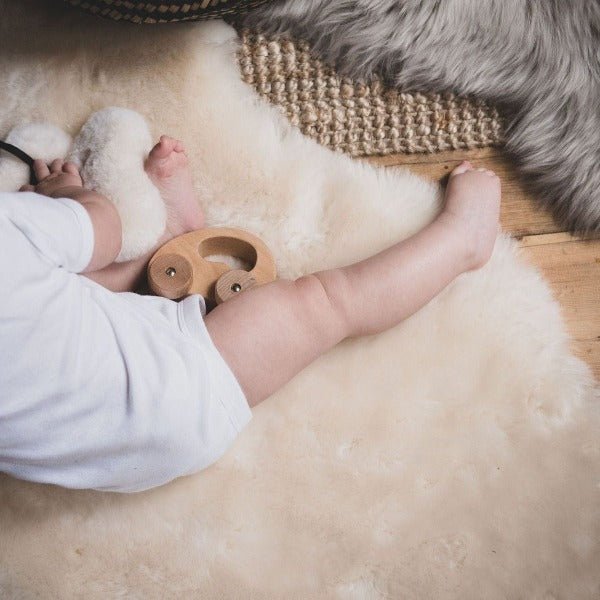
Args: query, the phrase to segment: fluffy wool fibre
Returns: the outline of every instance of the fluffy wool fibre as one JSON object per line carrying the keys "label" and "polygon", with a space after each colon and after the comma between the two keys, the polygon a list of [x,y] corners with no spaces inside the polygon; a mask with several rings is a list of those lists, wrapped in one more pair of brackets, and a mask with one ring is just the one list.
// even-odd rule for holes
{"label": "fluffy wool fibre", "polygon": [[506,147],[518,163],[524,180],[564,226],[581,231],[600,231],[600,3],[596,0],[286,0],[265,5],[251,13],[245,23],[251,27],[270,32],[287,32],[310,41],[319,55],[352,78],[367,78],[378,72],[391,84],[406,90],[456,91],[460,94],[473,94],[503,108],[507,118]]}
{"label": "fluffy wool fibre", "polygon": [[[4,598],[458,598],[594,598],[600,594],[600,419],[597,389],[586,366],[572,355],[558,306],[540,275],[522,261],[512,240],[500,235],[491,261],[482,270],[463,275],[418,314],[383,335],[346,341],[317,361],[254,411],[254,419],[222,460],[203,472],[149,492],[127,495],[65,490],[0,477],[0,595]],[[2,0],[0,29],[0,136],[29,121],[51,122],[75,137],[92,112],[114,104],[136,110],[146,118],[154,137],[165,131],[186,141],[199,196],[211,223],[244,227],[261,236],[275,253],[281,275],[289,277],[359,259],[417,231],[437,214],[440,198],[437,186],[402,170],[382,170],[330,152],[302,136],[240,80],[235,61],[236,33],[221,22],[149,30],[118,25],[46,7],[41,2]],[[136,196],[137,228],[146,228],[146,206]],[[120,131],[124,160],[134,150]]]}

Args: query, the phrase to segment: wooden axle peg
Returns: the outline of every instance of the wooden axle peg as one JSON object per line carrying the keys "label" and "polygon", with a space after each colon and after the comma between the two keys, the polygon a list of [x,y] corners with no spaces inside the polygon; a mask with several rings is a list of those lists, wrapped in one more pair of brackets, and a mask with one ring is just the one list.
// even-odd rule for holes
{"label": "wooden axle peg", "polygon": [[231,270],[220,277],[215,286],[215,299],[218,304],[227,300],[240,293],[257,285],[256,280],[249,272],[241,270]]}
{"label": "wooden axle peg", "polygon": [[151,273],[153,280],[151,286],[152,290],[156,293],[173,299],[184,297],[192,284],[193,274],[193,269],[188,259],[181,255],[173,253],[165,253],[155,258]]}

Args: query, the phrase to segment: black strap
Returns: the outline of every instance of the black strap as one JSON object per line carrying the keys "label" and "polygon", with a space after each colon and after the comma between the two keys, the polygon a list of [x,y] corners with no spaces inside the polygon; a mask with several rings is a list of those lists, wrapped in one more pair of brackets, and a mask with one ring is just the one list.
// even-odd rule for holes
{"label": "black strap", "polygon": [[30,170],[30,178],[29,183],[32,185],[36,185],[38,182],[34,172],[33,167],[34,159],[18,147],[3,141],[0,141],[0,150],[3,150],[13,155],[22,161],[27,164]]}

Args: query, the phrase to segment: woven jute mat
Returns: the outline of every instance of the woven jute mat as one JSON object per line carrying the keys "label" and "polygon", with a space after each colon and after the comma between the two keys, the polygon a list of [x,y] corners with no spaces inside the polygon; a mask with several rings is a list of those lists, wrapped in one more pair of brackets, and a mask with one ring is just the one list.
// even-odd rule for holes
{"label": "woven jute mat", "polygon": [[435,152],[456,149],[468,149],[502,144],[502,120],[497,110],[484,102],[451,94],[422,93],[404,93],[387,88],[378,79],[368,84],[357,83],[337,75],[334,70],[312,56],[307,43],[283,38],[270,38],[244,29],[241,33],[242,44],[238,56],[243,79],[254,86],[260,95],[282,109],[292,123],[300,128],[302,132],[329,148],[345,152],[355,157],[399,153]]}

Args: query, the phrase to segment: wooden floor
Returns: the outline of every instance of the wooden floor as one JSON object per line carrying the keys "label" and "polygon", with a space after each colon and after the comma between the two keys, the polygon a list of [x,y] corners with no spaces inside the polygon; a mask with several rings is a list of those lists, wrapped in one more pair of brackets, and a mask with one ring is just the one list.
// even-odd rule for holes
{"label": "wooden floor", "polygon": [[600,380],[600,239],[581,240],[563,231],[546,211],[536,206],[532,196],[525,191],[517,178],[515,170],[500,149],[487,148],[482,150],[460,151],[423,155],[396,155],[367,159],[373,163],[386,166],[404,165],[425,177],[440,179],[463,160],[468,159],[476,165],[494,170],[501,177],[503,193],[501,219],[503,229],[513,235],[524,249],[526,257],[541,269],[560,303],[567,326],[573,338],[573,350],[591,366],[597,379]]}

